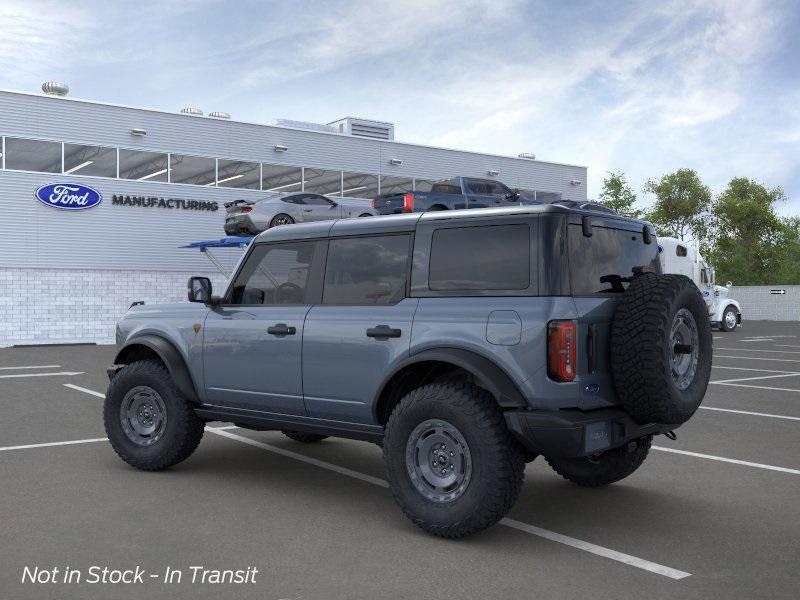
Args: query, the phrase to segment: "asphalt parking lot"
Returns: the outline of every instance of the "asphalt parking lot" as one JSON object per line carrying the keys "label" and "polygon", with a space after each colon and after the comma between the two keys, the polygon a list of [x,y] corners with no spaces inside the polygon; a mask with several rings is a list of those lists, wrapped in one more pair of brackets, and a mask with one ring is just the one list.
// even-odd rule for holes
{"label": "asphalt parking lot", "polygon": [[[107,383],[104,368],[114,356],[110,346],[0,348],[0,598],[257,598],[261,599],[406,598],[798,598],[800,586],[800,323],[750,322],[734,333],[714,332],[714,367],[708,393],[698,414],[678,432],[677,442],[659,436],[645,465],[630,478],[603,489],[583,489],[559,479],[540,458],[528,465],[521,499],[503,524],[464,540],[448,541],[429,537],[401,516],[384,484],[380,448],[369,443],[332,439],[311,446],[293,442],[277,432],[253,432],[211,423],[198,450],[189,460],[165,472],[145,474],[119,461],[104,438],[101,407]],[[132,584],[22,583],[25,567],[87,569],[93,565],[132,570],[137,565],[158,577]],[[191,565],[217,569],[258,569],[255,583],[196,584],[188,581]],[[181,583],[163,583],[166,568],[183,571]]]}

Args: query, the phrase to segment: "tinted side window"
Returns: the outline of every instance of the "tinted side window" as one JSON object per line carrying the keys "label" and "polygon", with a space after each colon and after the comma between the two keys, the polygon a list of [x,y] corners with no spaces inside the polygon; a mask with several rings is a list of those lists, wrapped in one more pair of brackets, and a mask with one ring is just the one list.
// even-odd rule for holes
{"label": "tinted side window", "polygon": [[324,206],[330,206],[333,202],[323,196],[310,194],[305,197],[305,204],[311,205]]}
{"label": "tinted side window", "polygon": [[491,185],[486,182],[478,180],[467,180],[467,187],[469,192],[473,194],[478,194],[482,195],[489,194],[491,189]]}
{"label": "tinted side window", "polygon": [[687,249],[685,246],[679,245],[676,248],[676,255],[680,257],[686,257],[688,253],[687,254]]}
{"label": "tinted side window", "polygon": [[433,233],[429,269],[429,289],[438,291],[449,290],[523,290],[530,287],[530,228],[527,224],[438,229]]}
{"label": "tinted side window", "polygon": [[304,304],[316,242],[289,242],[285,243],[265,244],[256,247],[249,256],[234,282],[229,303],[247,305],[269,305]]}
{"label": "tinted side window", "polygon": [[569,224],[570,276],[573,295],[587,295],[620,292],[627,288],[628,283],[617,279],[632,277],[635,268],[645,268],[660,272],[657,254],[658,248],[656,243],[644,244],[642,233],[601,227],[592,227],[592,237],[584,237],[581,225]]}
{"label": "tinted side window", "polygon": [[293,204],[305,204],[305,195],[291,195],[293,196],[288,196],[281,198],[282,202]]}
{"label": "tinted side window", "polygon": [[[460,186],[456,182],[446,181],[434,183],[431,189],[431,193],[446,194],[450,194],[461,195],[462,193]],[[416,190],[419,191],[424,191],[417,187]]]}
{"label": "tinted side window", "polygon": [[511,194],[511,190],[503,184],[499,182],[492,182],[488,184],[489,186],[489,194],[496,196],[504,197]]}
{"label": "tinted side window", "polygon": [[394,303],[403,298],[405,293],[410,247],[410,235],[387,235],[384,236],[332,239],[329,245],[323,295],[323,304],[369,305]]}

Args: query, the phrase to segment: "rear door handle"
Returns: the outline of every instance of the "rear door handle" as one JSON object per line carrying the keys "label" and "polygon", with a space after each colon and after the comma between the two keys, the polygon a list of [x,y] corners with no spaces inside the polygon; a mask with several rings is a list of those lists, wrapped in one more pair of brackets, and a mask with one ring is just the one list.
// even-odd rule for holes
{"label": "rear door handle", "polygon": [[280,323],[269,327],[268,326],[267,333],[273,335],[296,335],[296,328],[292,326],[288,326],[284,323]]}
{"label": "rear door handle", "polygon": [[402,333],[401,329],[391,328],[385,325],[380,325],[375,327],[367,329],[366,334],[368,337],[379,338],[400,338]]}

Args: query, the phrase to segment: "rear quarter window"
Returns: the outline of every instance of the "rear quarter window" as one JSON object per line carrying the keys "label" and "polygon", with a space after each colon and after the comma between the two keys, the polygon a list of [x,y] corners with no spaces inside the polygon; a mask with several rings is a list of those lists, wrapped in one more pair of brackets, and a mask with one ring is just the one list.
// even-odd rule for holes
{"label": "rear quarter window", "polygon": [[628,283],[623,281],[615,284],[614,277],[629,278],[639,269],[652,270],[660,274],[660,266],[658,260],[658,247],[654,240],[651,244],[644,244],[642,232],[593,226],[591,238],[584,236],[581,225],[570,224],[568,231],[570,278],[573,296],[582,296],[599,294],[618,293],[627,288]]}
{"label": "rear quarter window", "polygon": [[428,289],[434,291],[518,291],[528,289],[531,285],[531,250],[530,227],[526,224],[449,228],[438,229],[433,232],[430,256]]}

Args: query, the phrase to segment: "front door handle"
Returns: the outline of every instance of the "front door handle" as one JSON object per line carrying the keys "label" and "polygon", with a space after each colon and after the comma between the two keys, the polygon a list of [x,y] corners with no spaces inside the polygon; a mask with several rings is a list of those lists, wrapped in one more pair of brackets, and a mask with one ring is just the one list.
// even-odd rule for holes
{"label": "front door handle", "polygon": [[394,328],[384,325],[380,325],[375,327],[367,329],[366,334],[368,337],[379,338],[400,338],[402,333],[401,329]]}
{"label": "front door handle", "polygon": [[284,323],[280,323],[269,327],[268,326],[267,333],[273,335],[296,335],[296,328],[292,326],[288,326]]}
{"label": "front door handle", "polygon": [[314,210],[312,209],[303,209],[303,212],[311,212]]}

